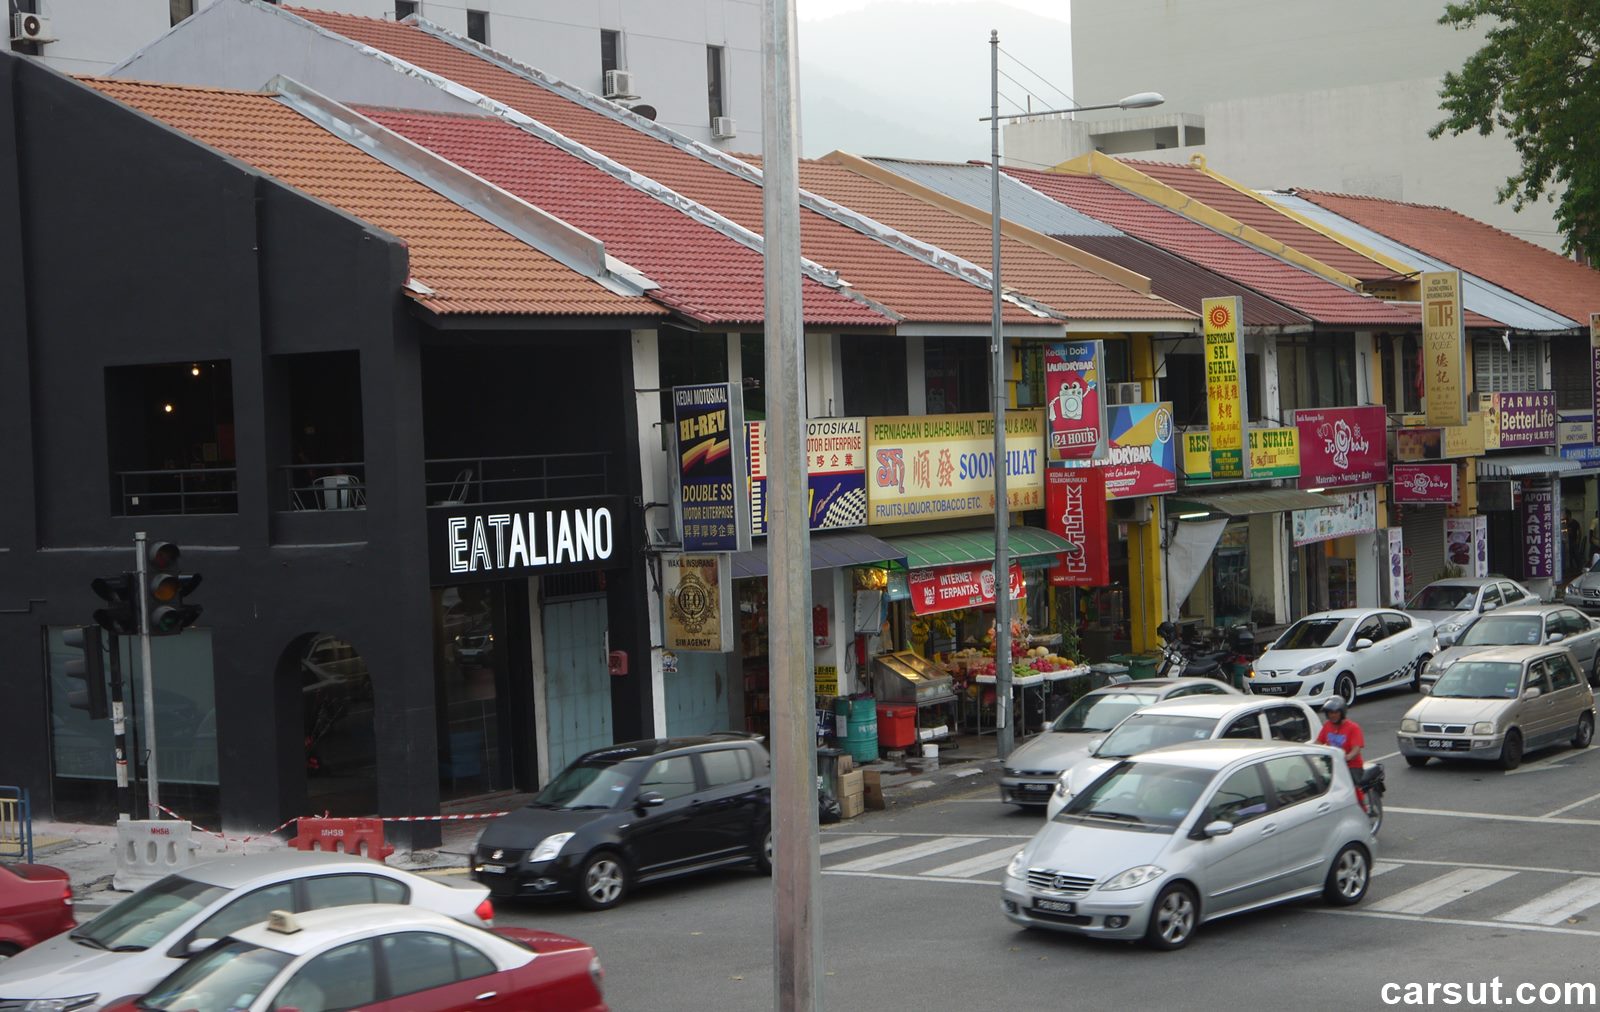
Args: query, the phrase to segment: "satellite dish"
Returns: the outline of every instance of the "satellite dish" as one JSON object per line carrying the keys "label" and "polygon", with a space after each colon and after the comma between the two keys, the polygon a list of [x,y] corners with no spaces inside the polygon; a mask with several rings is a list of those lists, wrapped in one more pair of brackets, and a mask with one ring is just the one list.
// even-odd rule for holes
{"label": "satellite dish", "polygon": [[631,111],[645,119],[653,121],[657,119],[658,112],[654,106],[647,104],[640,104],[629,107]]}

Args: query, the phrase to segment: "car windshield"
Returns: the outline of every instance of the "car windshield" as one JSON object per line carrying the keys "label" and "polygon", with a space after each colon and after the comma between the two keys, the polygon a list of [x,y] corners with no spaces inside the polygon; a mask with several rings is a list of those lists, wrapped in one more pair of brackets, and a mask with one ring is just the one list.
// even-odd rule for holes
{"label": "car windshield", "polygon": [[1212,777],[1211,771],[1158,763],[1123,761],[1073,798],[1057,816],[1058,821],[1102,822],[1139,829],[1173,832],[1193,807]]}
{"label": "car windshield", "polygon": [[1104,758],[1122,758],[1168,745],[1208,739],[1217,725],[1216,719],[1209,717],[1135,713],[1122,722],[1101,744],[1094,754]]}
{"label": "car windshield", "polygon": [[1355,621],[1350,618],[1328,618],[1305,618],[1293,624],[1277,642],[1272,649],[1288,650],[1313,649],[1337,645],[1343,641]]}
{"label": "car windshield", "polygon": [[1517,697],[1521,672],[1521,664],[1513,662],[1474,661],[1469,659],[1453,665],[1440,677],[1431,694],[1436,698],[1509,699]]}
{"label": "car windshield", "polygon": [[1429,611],[1469,611],[1473,608],[1478,588],[1474,586],[1446,585],[1434,585],[1425,588],[1414,597],[1407,606],[1410,610]]}
{"label": "car windshield", "polygon": [[1129,692],[1094,693],[1082,697],[1056,718],[1050,729],[1056,732],[1095,732],[1108,731],[1116,726],[1124,717],[1156,701],[1152,695]]}
{"label": "car windshield", "polygon": [[176,1012],[240,1012],[247,1009],[293,957],[288,954],[235,940],[228,940],[211,948],[187,962],[167,977],[138,1002],[136,1008],[143,1010],[172,1010]]}
{"label": "car windshield", "polygon": [[114,905],[87,924],[75,930],[69,937],[87,946],[116,951],[139,951],[159,943],[190,918],[210,905],[228,891],[223,888],[177,875],[170,875]]}
{"label": "car windshield", "polygon": [[572,809],[583,808],[612,808],[619,801],[632,778],[629,768],[615,762],[580,762],[568,767],[540,792],[531,803],[533,807]]}
{"label": "car windshield", "polygon": [[1458,646],[1533,645],[1541,641],[1542,619],[1536,615],[1512,616],[1485,616],[1474,622],[1459,639]]}

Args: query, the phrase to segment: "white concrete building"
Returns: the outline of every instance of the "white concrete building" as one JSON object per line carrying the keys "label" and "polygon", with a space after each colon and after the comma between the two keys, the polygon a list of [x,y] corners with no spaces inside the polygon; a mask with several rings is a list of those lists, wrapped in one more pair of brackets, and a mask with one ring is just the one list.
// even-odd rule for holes
{"label": "white concrete building", "polygon": [[[751,151],[761,149],[760,6],[758,0],[294,0],[293,5],[389,19],[415,14],[577,86],[636,108],[652,106],[658,121],[690,137],[732,150]],[[103,74],[212,0],[8,0],[12,14],[35,13],[42,19],[41,43],[20,39],[16,16],[9,23],[13,49],[34,53],[56,69],[75,74]]]}
{"label": "white concrete building", "polygon": [[1154,110],[1091,113],[1016,121],[1005,128],[1005,159],[1020,166],[1050,166],[1091,151],[1180,162],[1202,151],[1212,167],[1250,186],[1314,188],[1447,206],[1554,250],[1562,245],[1549,204],[1518,212],[1494,200],[1498,188],[1520,163],[1504,136],[1429,139],[1426,131],[1443,118],[1437,99],[1444,73],[1458,68],[1483,42],[1482,30],[1459,32],[1437,23],[1443,2],[1350,0],[1334,5],[1314,0],[1145,0],[1072,0],[1072,95],[1083,104],[1100,104],[1142,91],[1162,92],[1167,103]]}

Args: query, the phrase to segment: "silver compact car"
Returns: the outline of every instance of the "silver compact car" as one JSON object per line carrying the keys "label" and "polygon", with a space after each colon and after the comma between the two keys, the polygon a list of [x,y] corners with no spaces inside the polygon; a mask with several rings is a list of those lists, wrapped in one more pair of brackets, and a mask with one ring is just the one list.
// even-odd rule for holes
{"label": "silver compact car", "polygon": [[1576,609],[1561,605],[1532,605],[1506,608],[1473,620],[1456,636],[1442,634],[1438,637],[1441,650],[1424,667],[1421,678],[1423,686],[1431,686],[1445,670],[1460,660],[1493,646],[1550,645],[1558,643],[1572,652],[1581,674],[1585,675],[1591,686],[1600,685],[1600,625]]}
{"label": "silver compact car", "polygon": [[1220,917],[1319,894],[1336,906],[1357,904],[1367,891],[1376,846],[1341,753],[1325,746],[1229,740],[1211,740],[1162,748],[1119,762],[1082,791],[1019,852],[1006,870],[1001,900],[1006,918],[1019,925],[1114,939],[1142,939],[1157,949],[1178,949],[1189,942],[1198,925]]}
{"label": "silver compact car", "polygon": [[1505,770],[1516,769],[1526,751],[1566,741],[1576,748],[1586,748],[1593,739],[1595,724],[1595,698],[1570,651],[1561,646],[1515,646],[1490,648],[1471,655],[1446,669],[1427,696],[1404,714],[1397,737],[1399,749],[1411,766],[1423,766],[1432,757],[1495,761]]}
{"label": "silver compact car", "polygon": [[1128,715],[1151,705],[1181,698],[1239,698],[1236,689],[1210,678],[1157,678],[1097,688],[1076,700],[1041,732],[1011,753],[1002,769],[1000,800],[1022,806],[1043,806],[1049,801],[1061,773],[1088,756],[1095,739],[1102,737]]}

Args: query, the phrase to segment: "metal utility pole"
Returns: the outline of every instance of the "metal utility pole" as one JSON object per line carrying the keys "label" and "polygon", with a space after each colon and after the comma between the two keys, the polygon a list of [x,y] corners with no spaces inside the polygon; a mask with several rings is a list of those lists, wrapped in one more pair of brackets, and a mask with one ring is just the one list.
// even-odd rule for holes
{"label": "metal utility pole", "polygon": [[991,113],[992,323],[991,348],[995,437],[994,485],[995,489],[995,650],[997,755],[1003,761],[1013,751],[1014,735],[1011,718],[1013,692],[1010,649],[1009,553],[1008,548],[1009,516],[1007,482],[1008,464],[1005,421],[1008,402],[1005,373],[1006,359],[1002,317],[1000,155],[999,76],[998,63],[999,47],[998,32],[992,30],[990,38],[991,51]]}
{"label": "metal utility pole", "polygon": [[805,1012],[822,1008],[820,965],[816,961],[819,933],[814,900],[820,883],[810,611],[812,595],[807,499],[806,424],[798,165],[799,138],[795,0],[763,0],[763,113],[765,346],[768,456],[769,647],[774,908],[774,1008],[787,1012]]}
{"label": "metal utility pole", "polygon": [[161,818],[159,802],[159,786],[157,768],[155,724],[154,678],[152,669],[146,532],[140,531],[135,534],[137,595],[139,603],[139,633],[141,653],[143,722],[143,744],[146,754],[146,777],[148,812],[147,818],[154,820]]}
{"label": "metal utility pole", "polygon": [[114,759],[118,814],[125,814],[130,820],[135,818],[133,794],[129,778],[127,726],[121,665],[121,637],[113,632],[107,634],[109,645],[109,674],[111,714],[114,737]]}

